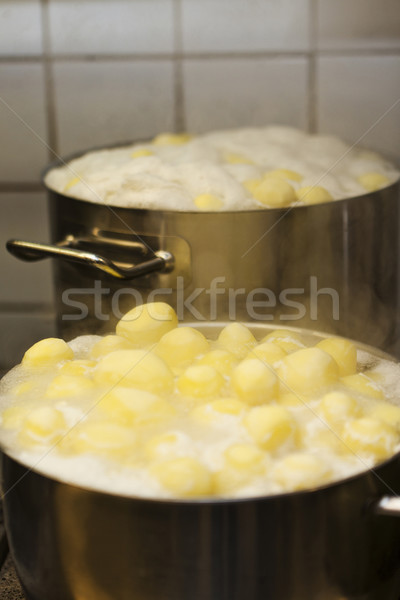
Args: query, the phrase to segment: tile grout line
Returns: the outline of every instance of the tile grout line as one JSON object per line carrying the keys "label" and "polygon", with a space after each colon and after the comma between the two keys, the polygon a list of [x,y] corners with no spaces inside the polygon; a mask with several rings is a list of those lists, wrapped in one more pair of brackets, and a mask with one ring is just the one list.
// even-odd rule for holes
{"label": "tile grout line", "polygon": [[183,55],[182,30],[182,5],[181,0],[174,0],[173,6],[174,16],[174,49],[175,51],[173,60],[174,80],[174,128],[176,132],[182,132],[186,131],[186,121],[184,95],[183,76],[183,63],[182,59]]}
{"label": "tile grout line", "polygon": [[[85,62],[136,61],[152,61],[189,60],[217,60],[242,59],[249,60],[259,58],[271,59],[306,58],[312,53],[308,50],[295,50],[291,51],[277,50],[253,51],[249,52],[241,51],[211,52],[185,52],[183,51],[159,53],[103,54],[52,54],[48,56],[49,62]],[[322,57],[363,57],[367,58],[376,57],[400,57],[400,48],[386,49],[352,49],[319,49],[315,54]],[[1,55],[0,64],[15,63],[42,63],[45,57],[41,55]],[[40,0],[45,4],[49,0]]]}
{"label": "tile grout line", "polygon": [[318,100],[317,85],[317,49],[318,27],[318,0],[309,0],[310,4],[309,19],[310,51],[308,62],[308,129],[309,133],[316,133],[318,128],[318,111],[317,104]]}
{"label": "tile grout line", "polygon": [[54,161],[54,155],[53,151],[58,154],[58,142],[55,103],[53,71],[53,63],[51,53],[50,22],[49,24],[49,0],[41,0],[42,22],[43,57],[43,62],[45,77],[45,93],[46,113],[48,141],[48,157],[49,161]]}

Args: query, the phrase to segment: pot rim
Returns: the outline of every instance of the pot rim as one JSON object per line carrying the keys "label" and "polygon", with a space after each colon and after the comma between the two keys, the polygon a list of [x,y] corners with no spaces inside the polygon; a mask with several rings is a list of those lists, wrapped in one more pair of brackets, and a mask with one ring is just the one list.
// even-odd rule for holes
{"label": "pot rim", "polygon": [[295,209],[304,211],[308,210],[323,209],[322,207],[331,206],[339,202],[341,206],[351,201],[364,200],[370,197],[378,197],[380,193],[384,191],[389,193],[397,191],[400,199],[400,173],[396,180],[387,186],[374,191],[358,195],[312,205],[296,205],[285,207],[257,208],[250,210],[218,211],[199,211],[177,210],[150,208],[129,207],[90,201],[72,196],[64,192],[58,192],[46,184],[45,179],[46,175],[52,170],[58,167],[67,166],[73,160],[81,157],[91,152],[127,147],[135,143],[147,143],[149,140],[134,140],[93,147],[68,154],[65,156],[57,156],[57,159],[49,163],[41,172],[41,178],[43,186],[50,192],[64,198],[72,200],[85,205],[101,206],[112,210],[121,209],[141,213],[149,212],[170,215],[181,214],[193,216],[194,215],[203,215],[224,218],[224,215],[245,214],[251,214],[270,213],[277,215],[283,216]]}
{"label": "pot rim", "polygon": [[[9,460],[26,470],[26,474],[22,475],[18,481],[8,490],[2,490],[2,501],[23,478],[31,473],[60,485],[67,486],[85,493],[99,495],[129,501],[150,503],[154,505],[214,506],[242,504],[256,502],[289,501],[293,499],[311,497],[345,484],[349,484],[367,476],[376,477],[387,489],[387,493],[394,494],[393,489],[374,471],[383,469],[400,460],[400,450],[385,460],[365,470],[341,479],[315,487],[299,490],[274,494],[239,497],[213,497],[185,498],[157,498],[149,496],[138,496],[110,491],[68,482],[53,475],[49,475],[36,468],[25,464],[19,459],[15,457],[0,444],[0,450],[3,455],[3,460]],[[372,494],[367,500],[371,501],[374,499]]]}

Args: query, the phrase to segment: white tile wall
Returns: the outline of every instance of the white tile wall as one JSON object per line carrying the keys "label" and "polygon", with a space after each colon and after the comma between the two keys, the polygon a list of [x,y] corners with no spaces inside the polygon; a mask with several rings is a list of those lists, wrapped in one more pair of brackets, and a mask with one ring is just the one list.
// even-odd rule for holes
{"label": "white tile wall", "polygon": [[[48,163],[49,152],[39,139],[54,146],[55,151],[63,155],[86,148],[130,139],[150,137],[161,131],[186,128],[199,132],[216,127],[280,123],[303,127],[314,124],[317,130],[335,133],[354,142],[370,129],[361,141],[396,159],[400,165],[400,103],[390,110],[400,97],[400,0],[157,0],[0,0],[0,280],[0,366],[13,364],[28,344],[51,331],[52,323],[47,307],[52,291],[49,263],[23,264],[5,254],[4,243],[9,236],[43,239],[48,235],[43,195],[22,193],[23,189],[36,191],[41,169]],[[31,312],[39,302],[43,312]],[[12,303],[18,312],[9,312]]]}
{"label": "white tile wall", "polygon": [[163,61],[146,61],[120,62],[116,61],[59,63],[55,65],[55,91],[60,152],[64,154],[96,146],[135,139],[143,139],[151,137],[160,131],[172,130],[174,122],[174,103],[173,68],[171,60]]}
{"label": "white tile wall", "polygon": [[225,52],[229,51],[242,52],[270,50],[279,50],[283,51],[304,50],[309,47],[309,0],[242,0],[182,0],[183,46],[183,50],[191,52]]}
{"label": "white tile wall", "polygon": [[400,49],[400,0],[318,0],[318,44],[321,49],[355,50],[364,49]]}
{"label": "white tile wall", "polygon": [[102,0],[49,0],[49,6],[50,26],[52,50],[56,53],[73,54],[85,54],[152,53],[172,52],[174,47],[174,37],[173,0],[114,0],[110,2]]}
{"label": "white tile wall", "polygon": [[352,142],[356,142],[361,138],[360,143],[382,152],[400,162],[400,56],[387,57],[361,56],[353,57],[323,57],[318,60],[318,94],[319,98],[318,123],[320,131],[331,131]]}
{"label": "white tile wall", "polygon": [[305,128],[307,123],[307,63],[305,59],[299,58],[286,59],[250,58],[237,59],[187,60],[184,65],[184,97],[187,128],[191,131],[199,132],[216,128],[265,125],[269,123],[282,123]]}
{"label": "white tile wall", "polygon": [[29,55],[40,54],[42,51],[42,24],[40,0],[30,0],[6,1],[2,0],[0,3],[0,55]]}
{"label": "white tile wall", "polygon": [[0,63],[0,114],[1,132],[0,155],[0,181],[17,181],[15,182],[38,180],[40,171],[43,166],[47,161],[47,150],[42,141],[47,139],[46,120],[46,108],[43,66],[39,64],[23,63]]}
{"label": "white tile wall", "polygon": [[0,280],[2,284],[0,288],[0,302],[13,304],[21,300],[26,300],[32,303],[41,303],[51,306],[53,299],[53,293],[51,275],[51,265],[49,260],[37,262],[23,262],[8,253],[4,248],[8,239],[22,239],[30,241],[45,242],[49,241],[49,235],[46,198],[44,193],[32,193],[16,193],[0,194],[0,211],[6,218],[0,219]]}

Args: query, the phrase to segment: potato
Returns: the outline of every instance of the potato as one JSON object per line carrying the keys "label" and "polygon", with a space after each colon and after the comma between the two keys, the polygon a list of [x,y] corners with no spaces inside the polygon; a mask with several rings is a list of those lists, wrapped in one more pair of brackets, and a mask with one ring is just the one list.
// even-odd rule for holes
{"label": "potato", "polygon": [[179,378],[177,384],[178,389],[181,394],[198,398],[207,397],[215,397],[220,391],[224,384],[224,379],[213,367],[206,365],[197,365],[188,367],[185,371]]}
{"label": "potato", "polygon": [[349,340],[337,337],[330,338],[327,338],[318,343],[316,347],[321,349],[331,355],[335,360],[339,368],[339,376],[343,377],[356,373],[357,367],[357,351],[355,345]]}
{"label": "potato", "polygon": [[155,465],[151,469],[151,473],[166,490],[176,496],[181,497],[198,497],[212,495],[212,477],[209,471],[199,460],[189,457],[178,457],[180,458],[171,459]]}
{"label": "potato", "polygon": [[284,490],[298,490],[316,487],[321,485],[328,481],[331,472],[329,466],[320,458],[312,454],[302,453],[299,452],[287,455],[277,464],[273,471],[274,479],[282,486]]}
{"label": "potato", "polygon": [[239,397],[243,401],[251,405],[264,404],[277,397],[278,393],[278,379],[273,369],[257,359],[246,359],[239,364],[233,371],[231,381],[232,389]]}
{"label": "potato", "polygon": [[157,343],[163,335],[177,327],[178,321],[177,316],[172,307],[165,303],[161,302],[155,302],[137,306],[124,315],[117,324],[116,329],[117,335],[127,338],[134,347],[145,347]]}
{"label": "potato", "polygon": [[299,350],[289,355],[282,360],[281,365],[278,370],[278,374],[283,384],[282,388],[288,392],[294,392],[300,394],[312,392],[330,385],[337,380],[339,370],[336,362],[329,354],[316,347],[312,347]]}
{"label": "potato", "polygon": [[256,345],[255,337],[247,327],[239,323],[231,323],[223,328],[218,337],[217,341],[220,346],[233,354],[238,358],[243,358],[248,354],[249,350]]}
{"label": "potato", "polygon": [[281,406],[274,405],[262,406],[252,408],[244,418],[243,422],[250,435],[259,446],[264,450],[272,451],[277,449],[283,444],[293,438],[296,428],[296,424],[289,411]]}
{"label": "potato", "polygon": [[57,338],[46,338],[36,343],[26,351],[22,360],[23,365],[31,367],[43,367],[53,365],[65,360],[70,360],[74,358],[74,354],[72,350],[64,340]]}
{"label": "potato", "polygon": [[93,373],[93,378],[96,383],[108,386],[113,386],[117,385],[147,390],[156,393],[169,393],[173,390],[174,382],[172,373],[166,364],[157,356],[151,352],[143,350],[117,350],[103,357],[99,362]]}
{"label": "potato", "polygon": [[188,366],[194,360],[196,356],[203,354],[209,350],[209,344],[204,335],[195,329],[190,327],[180,327],[172,330],[165,334],[160,340],[154,350],[155,353],[164,360],[164,362],[171,368]]}

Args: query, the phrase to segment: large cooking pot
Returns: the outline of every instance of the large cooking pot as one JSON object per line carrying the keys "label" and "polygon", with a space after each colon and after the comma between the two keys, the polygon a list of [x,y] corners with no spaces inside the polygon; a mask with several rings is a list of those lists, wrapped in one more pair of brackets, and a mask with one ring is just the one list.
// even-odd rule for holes
{"label": "large cooking pot", "polygon": [[[155,500],[122,496],[71,485],[40,473],[40,465],[31,470],[10,455],[3,455],[3,486],[5,521],[12,554],[28,600],[399,600],[400,590],[400,453],[371,470],[313,490],[250,499]],[[253,332],[266,334],[265,327],[258,326]],[[203,332],[218,331],[218,324]]]}
{"label": "large cooking pot", "polygon": [[[228,319],[278,321],[284,324],[315,328],[360,340],[389,351],[396,351],[395,343],[398,339],[399,289],[399,196],[400,182],[396,182],[386,188],[357,197],[312,206],[232,212],[188,212],[121,208],[83,201],[48,190],[53,245],[30,243],[18,240],[8,242],[8,250],[23,260],[36,260],[48,257],[56,258],[55,281],[59,333],[68,339],[84,331],[103,332],[113,328],[117,319],[134,304],[156,299],[172,303],[181,320],[223,320]],[[68,161],[72,157],[51,166],[45,171]]]}

